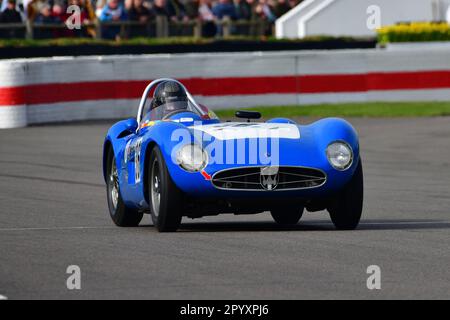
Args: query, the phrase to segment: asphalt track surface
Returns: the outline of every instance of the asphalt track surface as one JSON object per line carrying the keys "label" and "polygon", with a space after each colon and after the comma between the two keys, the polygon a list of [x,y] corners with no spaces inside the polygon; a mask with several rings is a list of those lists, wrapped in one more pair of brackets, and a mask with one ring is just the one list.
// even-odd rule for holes
{"label": "asphalt track surface", "polygon": [[[450,118],[422,118],[418,119],[350,119],[360,134],[365,173],[365,209],[359,229],[355,231],[335,231],[326,212],[305,214],[300,224],[293,228],[280,228],[273,223],[268,213],[246,216],[225,215],[194,220],[184,219],[180,232],[161,234],[156,232],[148,215],[138,228],[119,228],[114,226],[108,215],[101,169],[102,140],[110,123],[92,123],[44,126],[0,131],[0,295],[12,299],[61,299],[121,298],[130,299],[321,299],[351,298],[376,299],[399,298],[450,299]],[[81,290],[67,290],[66,284],[68,265],[78,265],[81,269]],[[366,285],[368,265],[378,265],[381,269],[381,290],[368,290]]]}

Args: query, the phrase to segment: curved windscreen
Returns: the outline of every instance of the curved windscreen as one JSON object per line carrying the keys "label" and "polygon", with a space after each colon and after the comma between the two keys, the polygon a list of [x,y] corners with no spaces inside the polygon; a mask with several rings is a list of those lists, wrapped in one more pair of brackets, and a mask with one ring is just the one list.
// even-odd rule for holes
{"label": "curved windscreen", "polygon": [[192,112],[198,115],[203,119],[219,119],[214,112],[209,110],[206,106],[200,105],[197,107],[189,101],[187,102],[174,102],[174,105],[170,106],[167,106],[167,108],[160,108],[164,106],[164,105],[151,109],[152,103],[152,99],[148,99],[144,109],[144,115],[142,119],[140,127],[144,127],[149,122],[161,120],[169,118],[171,116],[180,112]]}
{"label": "curved windscreen", "polygon": [[160,120],[178,112],[183,112],[187,111],[196,112],[192,110],[189,110],[188,102],[186,101],[173,101],[175,102],[171,102],[152,108],[150,111],[150,116],[151,120]]}

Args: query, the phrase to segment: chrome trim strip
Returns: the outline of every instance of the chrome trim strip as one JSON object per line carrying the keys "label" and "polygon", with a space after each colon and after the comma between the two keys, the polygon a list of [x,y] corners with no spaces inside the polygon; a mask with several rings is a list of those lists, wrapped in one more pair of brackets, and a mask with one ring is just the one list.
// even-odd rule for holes
{"label": "chrome trim strip", "polygon": [[[275,189],[270,191],[263,189],[251,189],[229,188],[224,188],[216,186],[213,182],[216,175],[223,172],[233,170],[239,169],[256,168],[267,167],[265,166],[253,166],[237,167],[226,169],[221,170],[214,173],[211,177],[211,183],[215,188],[219,190],[230,191],[245,191],[256,192],[254,191],[261,192],[274,192],[293,191],[311,189],[320,187],[324,185],[327,181],[327,174],[322,170],[317,168],[301,166],[292,166],[287,165],[283,166],[277,166],[283,169],[283,167],[288,168],[294,168],[307,169],[316,170],[320,172],[324,175],[324,178],[316,178],[319,179],[324,179],[323,183],[319,185],[311,187],[297,188]],[[218,180],[223,180],[219,178]]]}
{"label": "chrome trim strip", "polygon": [[284,172],[284,174],[289,175],[303,177],[315,179],[321,179],[323,178],[319,178],[315,176],[306,175],[300,174],[290,173]]}
{"label": "chrome trim strip", "polygon": [[[250,173],[246,174],[238,175],[227,177],[227,179],[242,177],[247,176],[257,175],[260,176],[260,173],[258,172],[254,172],[256,173]],[[221,170],[223,171],[219,171],[222,172],[226,170]],[[217,180],[221,180],[223,179],[219,179]]]}
{"label": "chrome trim strip", "polygon": [[238,181],[234,181],[219,179],[214,180],[220,182],[225,182],[225,183],[227,182],[241,184],[253,184],[260,185],[260,183],[258,182],[250,182]]}
{"label": "chrome trim strip", "polygon": [[313,179],[298,181],[281,182],[278,183],[278,185],[287,184],[297,183],[306,182],[312,182],[326,179],[324,178],[316,178],[318,179]]}

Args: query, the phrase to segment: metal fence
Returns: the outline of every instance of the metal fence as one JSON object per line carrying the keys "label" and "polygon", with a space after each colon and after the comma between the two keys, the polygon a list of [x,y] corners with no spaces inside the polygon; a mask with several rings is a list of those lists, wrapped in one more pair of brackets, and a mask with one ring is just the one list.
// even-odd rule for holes
{"label": "metal fence", "polygon": [[235,21],[228,19],[219,20],[212,22],[208,22],[197,20],[193,20],[185,22],[178,22],[172,21],[163,16],[158,16],[153,20],[146,23],[131,21],[126,21],[104,22],[98,21],[86,24],[82,24],[80,29],[74,29],[70,30],[64,23],[58,24],[41,24],[28,21],[24,23],[18,23],[0,24],[0,38],[16,38],[39,39],[70,37],[88,37],[100,39],[111,39],[117,36],[123,39],[142,37],[158,38],[179,36],[206,37],[211,37],[226,38],[232,36],[246,36],[255,37],[273,34],[273,25],[264,20],[239,20]]}

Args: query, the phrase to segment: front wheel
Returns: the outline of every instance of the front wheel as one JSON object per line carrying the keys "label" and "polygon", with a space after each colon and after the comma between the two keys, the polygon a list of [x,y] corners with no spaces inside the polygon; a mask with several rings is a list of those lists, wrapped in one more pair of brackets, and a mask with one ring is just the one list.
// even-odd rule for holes
{"label": "front wheel", "polygon": [[116,225],[122,227],[131,227],[138,226],[143,217],[143,213],[133,209],[128,208],[125,204],[122,198],[120,193],[119,182],[119,177],[115,158],[113,150],[111,148],[108,155],[108,165],[107,192],[107,196],[108,206],[111,218]]}
{"label": "front wheel", "polygon": [[281,225],[296,225],[302,217],[304,209],[303,207],[299,208],[282,208],[274,209],[270,211],[271,215],[275,222]]}
{"label": "front wheel", "polygon": [[182,193],[173,182],[170,176],[166,165],[164,159],[158,146],[155,146],[151,152],[150,160],[148,168],[149,172],[148,176],[150,208],[152,218],[154,225],[159,232],[168,232],[175,231],[180,227],[182,216],[181,210],[182,206]]}
{"label": "front wheel", "polygon": [[363,172],[360,158],[358,165],[352,178],[342,191],[337,195],[328,209],[332,222],[338,230],[354,230],[358,225],[362,214],[363,204]]}

